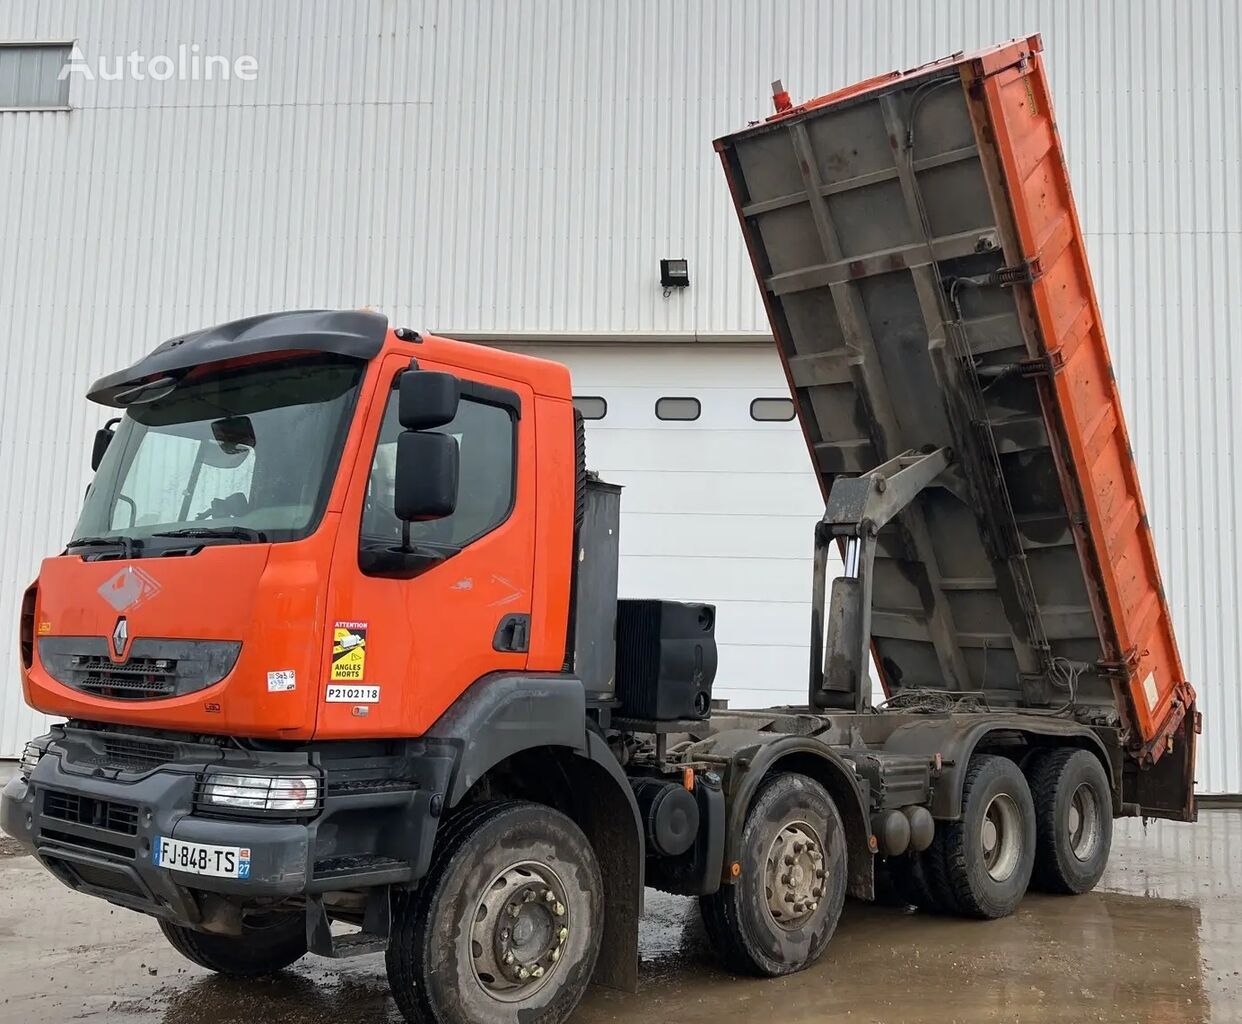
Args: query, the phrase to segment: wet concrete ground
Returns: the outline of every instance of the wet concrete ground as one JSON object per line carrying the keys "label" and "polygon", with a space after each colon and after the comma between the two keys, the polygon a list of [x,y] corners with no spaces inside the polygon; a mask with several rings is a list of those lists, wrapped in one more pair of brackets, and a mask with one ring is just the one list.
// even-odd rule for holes
{"label": "wet concrete ground", "polygon": [[[967,922],[850,903],[827,955],[815,968],[775,982],[732,978],[713,965],[693,902],[651,892],[642,932],[643,976],[637,995],[592,989],[573,1018],[574,1024],[658,1020],[680,1024],[854,1022],[1177,1022],[1242,1020],[1242,811],[1205,812],[1197,826],[1120,821],[1112,863],[1098,891],[1076,899],[1029,895],[1016,915],[999,922]],[[381,956],[337,963],[309,957],[279,979],[241,984],[218,978],[181,960],[164,942],[153,921],[62,888],[27,857],[0,858],[0,1021],[46,1024],[74,1021],[145,1024],[383,1024],[401,1020],[386,991]]]}

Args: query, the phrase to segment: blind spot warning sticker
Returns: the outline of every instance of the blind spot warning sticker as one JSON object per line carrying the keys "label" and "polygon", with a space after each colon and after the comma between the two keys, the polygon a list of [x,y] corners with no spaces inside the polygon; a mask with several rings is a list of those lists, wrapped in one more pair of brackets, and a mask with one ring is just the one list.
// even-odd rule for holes
{"label": "blind spot warning sticker", "polygon": [[365,672],[368,627],[366,623],[350,621],[338,621],[334,624],[333,639],[332,662],[330,678],[334,681],[360,681],[364,678]]}

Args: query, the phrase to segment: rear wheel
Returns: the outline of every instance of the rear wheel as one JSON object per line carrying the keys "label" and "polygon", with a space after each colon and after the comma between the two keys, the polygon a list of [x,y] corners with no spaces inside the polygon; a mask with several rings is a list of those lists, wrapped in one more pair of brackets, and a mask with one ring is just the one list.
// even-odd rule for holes
{"label": "rear wheel", "polygon": [[1045,891],[1064,894],[1081,894],[1094,888],[1105,870],[1110,852],[1113,822],[1111,789],[1107,775],[1099,759],[1089,751],[1077,749],[1061,749],[1046,754],[1031,765],[1029,773],[1037,824],[1037,847],[1032,884]]}
{"label": "rear wheel", "polygon": [[398,901],[386,960],[389,983],[399,1008],[410,1023],[484,1021],[502,1024],[558,1024],[572,1012],[587,987],[599,952],[604,912],[600,871],[591,844],[572,820],[547,806],[514,801],[481,804],[460,814],[443,828],[428,875],[418,889]]}
{"label": "rear wheel", "polygon": [[842,822],[832,799],[820,784],[801,774],[780,773],[765,780],[752,800],[741,835],[742,870],[737,882],[701,899],[700,906],[708,938],[725,963],[733,972],[771,976],[793,973],[813,963],[823,952],[836,927],[844,903],[847,878],[846,842]]}
{"label": "rear wheel", "polygon": [[969,763],[963,787],[961,820],[940,825],[930,853],[939,857],[931,874],[932,888],[942,887],[953,911],[964,916],[991,919],[1010,915],[1024,896],[1034,864],[1036,834],[1034,805],[1028,783],[1017,765],[1006,757],[976,754]]}
{"label": "rear wheel", "polygon": [[269,920],[255,921],[240,935],[225,935],[201,932],[160,920],[159,927],[173,948],[187,959],[203,967],[224,975],[236,977],[255,977],[270,974],[286,968],[304,956],[307,951],[304,916],[300,913],[271,915]]}

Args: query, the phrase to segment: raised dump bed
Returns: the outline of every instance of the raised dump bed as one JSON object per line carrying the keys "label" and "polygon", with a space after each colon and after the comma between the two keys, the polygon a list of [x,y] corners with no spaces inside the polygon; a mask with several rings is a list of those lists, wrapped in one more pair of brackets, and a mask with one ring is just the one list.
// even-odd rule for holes
{"label": "raised dump bed", "polygon": [[1150,765],[1174,748],[1183,766],[1169,800],[1185,801],[1193,758],[1194,690],[1184,679],[1052,111],[1039,36],[868,81],[794,107],[777,84],[777,115],[717,142],[824,497],[838,477],[858,475],[908,451],[948,447],[951,467],[879,536],[872,605],[872,647],[887,693],[918,688],[977,692],[991,708],[1072,709],[1080,720],[1118,723],[1134,762]]}

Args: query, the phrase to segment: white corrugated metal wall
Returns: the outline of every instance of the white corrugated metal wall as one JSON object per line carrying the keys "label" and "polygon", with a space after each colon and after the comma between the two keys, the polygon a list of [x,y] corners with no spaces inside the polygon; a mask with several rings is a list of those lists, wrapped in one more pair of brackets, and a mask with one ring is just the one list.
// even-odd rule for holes
{"label": "white corrugated metal wall", "polygon": [[[1232,0],[1175,4],[1152,0],[1005,2],[680,2],[250,2],[230,0],[0,0],[0,40],[77,39],[84,55],[176,54],[179,44],[260,62],[256,82],[72,82],[72,113],[0,113],[0,335],[5,353],[0,453],[9,484],[0,495],[0,623],[15,623],[18,598],[42,555],[63,543],[87,477],[86,449],[99,414],[80,398],[89,380],[183,329],[276,307],[371,304],[416,327],[506,335],[719,336],[763,332],[764,321],[710,139],[768,111],[769,80],[781,76],[796,98],[1019,34],[1043,32],[1064,137],[1184,657],[1206,718],[1199,783],[1205,792],[1242,792],[1242,705],[1233,673],[1242,653],[1237,622],[1242,546],[1232,412],[1241,397],[1231,345],[1242,308],[1242,16]],[[14,671],[0,687],[0,755],[11,755],[40,722],[21,706]],[[694,286],[665,300],[655,280],[660,256],[687,256]],[[0,664],[15,664],[11,627],[0,645]]]}

